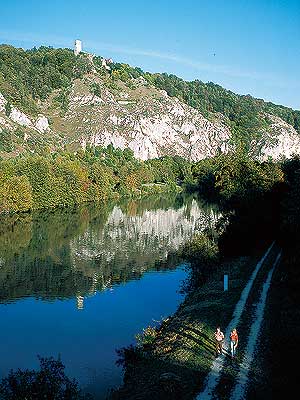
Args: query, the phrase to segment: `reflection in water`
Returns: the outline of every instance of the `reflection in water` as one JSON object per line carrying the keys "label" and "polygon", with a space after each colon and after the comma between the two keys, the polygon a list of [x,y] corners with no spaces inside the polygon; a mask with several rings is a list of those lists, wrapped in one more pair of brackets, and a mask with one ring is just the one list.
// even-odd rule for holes
{"label": "reflection in water", "polygon": [[184,200],[179,197],[142,201],[131,201],[106,207],[88,206],[72,210],[64,209],[16,216],[2,221],[0,236],[0,302],[7,302],[31,295],[42,299],[69,298],[76,297],[78,310],[84,308],[84,297],[112,287],[116,284],[140,278],[145,271],[175,268],[174,258],[169,257],[177,251],[179,246],[190,238],[195,230],[200,231],[215,224],[219,217],[218,213],[211,208],[207,209],[200,206],[197,200],[191,197]]}
{"label": "reflection in water", "polygon": [[81,385],[98,399],[103,399],[110,388],[122,383],[121,369],[115,365],[116,359],[115,349],[131,344],[135,334],[146,326],[171,314],[175,311],[182,297],[177,291],[186,274],[176,260],[176,251],[180,245],[188,240],[194,232],[214,226],[219,217],[218,212],[202,206],[196,199],[179,197],[123,202],[105,207],[93,205],[71,209],[61,209],[4,218],[0,221],[0,338],[0,376],[6,375],[11,368],[36,368],[36,355],[61,357],[68,375],[78,380]]}

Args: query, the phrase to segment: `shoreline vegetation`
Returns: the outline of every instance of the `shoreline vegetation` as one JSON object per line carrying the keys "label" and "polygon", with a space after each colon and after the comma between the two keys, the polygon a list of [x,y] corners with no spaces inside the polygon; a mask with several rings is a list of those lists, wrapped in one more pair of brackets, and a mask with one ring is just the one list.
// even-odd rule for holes
{"label": "shoreline vegetation", "polygon": [[[295,344],[300,328],[296,322],[299,314],[299,264],[300,256],[297,240],[300,223],[300,161],[298,157],[280,162],[259,162],[249,158],[243,151],[190,163],[178,157],[166,157],[143,162],[135,160],[130,150],[121,151],[110,146],[106,149],[92,148],[74,154],[66,152],[29,156],[24,156],[0,162],[0,209],[2,214],[61,206],[71,206],[89,201],[104,202],[112,198],[155,194],[157,189],[171,191],[195,192],[210,202],[216,202],[223,210],[224,218],[217,227],[198,234],[179,251],[182,259],[189,262],[189,278],[183,289],[186,293],[186,298],[174,315],[163,321],[157,328],[149,327],[139,336],[138,345],[118,350],[120,364],[124,369],[124,386],[111,392],[110,399],[191,399],[200,389],[214,359],[214,347],[211,335],[217,325],[225,326],[231,318],[232,312],[241,292],[255,265],[270,243],[275,241],[276,245],[257,277],[238,331],[247,331],[251,318],[252,306],[257,302],[259,287],[275,257],[275,250],[283,249],[283,256],[274,278],[277,291],[272,286],[263,329],[268,341],[262,339],[258,347],[262,350],[252,368],[254,377],[250,383],[249,394],[254,392],[256,383],[262,393],[269,395],[273,388],[280,387],[281,393],[294,385],[291,378],[294,374],[283,373],[279,366],[282,358],[288,363],[289,357],[295,357],[293,345],[284,346],[286,336],[285,324],[293,329],[288,333]],[[220,381],[224,384],[217,388],[223,399],[229,398],[230,387],[237,372],[234,366],[227,364]],[[223,273],[228,273],[230,278],[229,292],[224,292],[222,288]],[[237,363],[243,355],[245,343],[241,340]],[[269,341],[275,349],[270,357]]]}
{"label": "shoreline vegetation", "polygon": [[0,214],[7,214],[59,207],[70,207],[89,202],[103,203],[121,198],[137,198],[170,192],[178,192],[182,190],[177,183],[187,178],[189,163],[178,157],[150,160],[145,162],[135,159],[131,150],[127,149],[123,150],[115,149],[110,144],[107,148],[93,147],[73,153],[65,151],[51,153],[46,149],[44,153],[35,155],[29,154],[23,154],[15,158],[0,161]]}

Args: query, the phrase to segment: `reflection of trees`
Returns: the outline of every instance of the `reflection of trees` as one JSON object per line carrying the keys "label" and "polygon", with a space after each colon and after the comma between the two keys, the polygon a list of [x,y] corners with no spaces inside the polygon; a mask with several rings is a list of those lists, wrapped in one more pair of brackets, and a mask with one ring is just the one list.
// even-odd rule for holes
{"label": "reflection of trees", "polygon": [[30,214],[15,214],[10,217],[4,218],[5,217],[0,218],[0,266],[6,259],[11,257],[13,254],[17,253],[23,249],[28,247],[32,234],[32,219]]}
{"label": "reflection of trees", "polygon": [[103,206],[92,205],[73,209],[62,209],[16,216],[4,219],[0,233],[0,301],[9,301],[27,296],[34,296],[45,299],[77,297],[78,307],[83,308],[83,296],[108,288],[117,283],[125,282],[131,279],[139,279],[146,270],[159,270],[175,267],[176,261],[169,256],[175,253],[179,245],[187,240],[195,230],[205,226],[213,218],[211,209],[201,208],[194,198],[185,199],[172,197],[165,199],[157,198],[152,200],[123,202],[117,205]]}

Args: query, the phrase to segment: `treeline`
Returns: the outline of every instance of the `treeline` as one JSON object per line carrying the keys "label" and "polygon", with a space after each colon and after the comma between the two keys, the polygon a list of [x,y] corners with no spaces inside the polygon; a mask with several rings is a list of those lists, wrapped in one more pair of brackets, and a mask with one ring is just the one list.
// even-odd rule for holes
{"label": "treeline", "polygon": [[224,216],[213,230],[209,228],[200,234],[196,234],[194,238],[181,249],[182,257],[191,263],[190,275],[186,285],[187,290],[199,286],[211,275],[218,264],[229,257],[247,254],[255,249],[264,248],[266,244],[279,237],[280,206],[286,186],[283,164],[268,162],[260,162],[251,158],[242,151],[226,155],[222,154],[215,157],[198,161],[191,166],[192,178],[187,186],[187,190],[196,191],[208,202],[217,203]]}
{"label": "treeline", "polygon": [[23,370],[19,369],[10,371],[7,377],[1,378],[0,385],[0,396],[1,400],[34,399],[63,400],[92,400],[92,396],[88,394],[84,394],[80,388],[77,381],[68,377],[65,372],[65,367],[60,358],[56,359],[52,357],[44,357],[38,356],[39,364],[39,369],[29,370],[30,369]]}
{"label": "treeline", "polygon": [[209,276],[213,267],[228,257],[247,254],[255,249],[263,249],[274,240],[282,247],[283,251],[282,263],[284,264],[284,281],[287,286],[287,304],[293,305],[295,313],[299,309],[300,259],[298,236],[300,229],[300,158],[298,157],[279,163],[269,162],[259,162],[250,158],[243,153],[235,153],[202,160],[192,165],[191,169],[192,175],[190,189],[197,192],[208,201],[218,203],[224,213],[225,222],[215,231],[208,230],[197,236],[182,249],[182,255],[192,263],[190,287],[194,287],[200,284]]}
{"label": "treeline", "polygon": [[[296,312],[299,316],[300,293],[299,289],[300,281],[300,248],[298,239],[300,230],[300,157],[295,158],[287,161],[284,165],[284,171],[286,186],[284,195],[281,203],[280,234],[279,240],[285,251],[283,253],[283,261],[285,265],[285,270],[283,280],[288,286],[288,290],[287,292],[291,294],[292,306],[296,309],[294,321],[297,321]],[[300,334],[300,327],[297,323],[297,333]],[[286,308],[289,308],[289,303],[286,303]]]}
{"label": "treeline", "polygon": [[168,157],[150,160],[145,162],[135,159],[132,151],[128,149],[123,150],[115,149],[110,144],[107,148],[89,147],[85,151],[81,150],[76,153],[65,152],[45,153],[41,155],[28,155],[24,154],[12,159],[0,161],[0,213],[4,213],[24,211],[35,209],[51,208],[59,206],[71,206],[86,202],[94,201],[98,202],[105,201],[110,198],[117,198],[121,196],[142,196],[165,191],[178,190],[177,183],[189,179],[190,167],[188,162],[178,157]]}
{"label": "treeline", "polygon": [[243,153],[237,153],[229,155],[221,155],[214,158],[200,161],[191,167],[196,189],[201,195],[212,201],[218,202],[225,211],[229,211],[229,222],[225,233],[220,237],[219,244],[223,253],[234,253],[243,251],[257,245],[261,241],[265,242],[273,238],[278,234],[281,202],[286,186],[286,178],[284,172],[284,164],[269,162],[261,162],[252,159]]}

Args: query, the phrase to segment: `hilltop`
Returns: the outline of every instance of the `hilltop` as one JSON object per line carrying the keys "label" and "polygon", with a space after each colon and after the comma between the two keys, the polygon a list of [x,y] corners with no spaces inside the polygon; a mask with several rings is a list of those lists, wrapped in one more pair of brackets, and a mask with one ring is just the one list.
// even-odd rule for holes
{"label": "hilltop", "polygon": [[14,156],[25,151],[38,152],[46,148],[52,151],[59,148],[75,151],[88,145],[106,146],[111,143],[115,147],[132,149],[136,157],[143,160],[169,155],[178,155],[194,162],[221,153],[227,153],[239,146],[259,160],[287,158],[300,153],[300,112],[293,109],[257,99],[249,95],[241,96],[212,83],[204,83],[198,80],[187,82],[173,75],[164,74],[152,74],[126,64],[110,62],[108,69],[102,57],[82,52],[76,56],[72,50],[43,47],[26,50],[6,45],[0,45],[0,154],[3,158]]}

